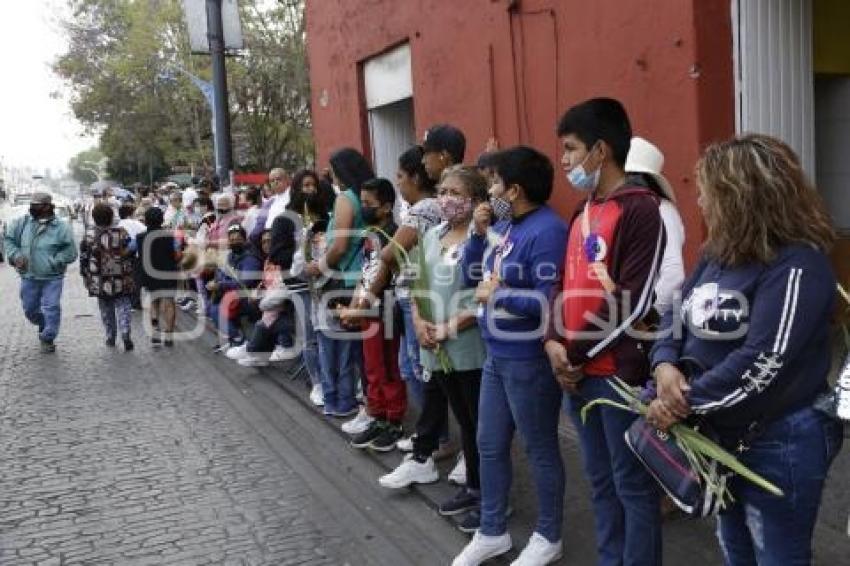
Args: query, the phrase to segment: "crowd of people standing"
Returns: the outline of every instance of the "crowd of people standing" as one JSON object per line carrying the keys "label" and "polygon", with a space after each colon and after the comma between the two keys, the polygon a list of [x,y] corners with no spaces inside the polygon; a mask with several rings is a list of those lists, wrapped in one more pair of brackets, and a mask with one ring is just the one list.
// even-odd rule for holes
{"label": "crowd of people standing", "polygon": [[[836,281],[826,254],[836,236],[818,194],[804,176],[797,156],[782,142],[763,135],[745,135],[708,147],[697,164],[699,205],[708,231],[698,265],[686,275],[682,255],[685,233],[673,188],[662,173],[663,155],[649,140],[634,136],[625,108],[616,99],[594,98],[568,109],[555,126],[564,153],[560,165],[582,202],[567,220],[551,209],[555,168],[547,156],[532,147],[489,148],[468,166],[465,134],[448,123],[430,127],[421,143],[400,154],[395,182],[376,177],[366,157],[350,147],[332,153],[328,172],[271,170],[268,185],[235,192],[170,188],[142,199],[139,207],[96,202],[80,249],[82,274],[101,311],[108,347],[120,336],[126,350],[133,350],[129,320],[140,289],[148,291],[153,346],[173,346],[176,307],[210,319],[220,338],[216,351],[246,367],[298,359],[304,366],[313,403],[328,417],[342,419],[354,449],[407,452],[395,469],[377,480],[387,490],[440,481],[435,461],[449,453],[450,411],[458,426],[462,449],[449,479],[460,486],[438,509],[443,516],[460,515],[459,527],[473,537],[454,559],[453,566],[472,566],[508,552],[514,544],[508,531],[514,435],[522,440],[537,497],[535,530],[514,564],[543,566],[562,557],[565,474],[558,435],[558,421],[565,412],[576,427],[593,507],[599,564],[661,564],[662,489],[623,439],[638,417],[661,432],[695,419],[716,432],[718,442],[785,492],[778,498],[734,476],[728,481],[735,501],[718,515],[718,538],[727,564],[808,564],[811,560],[811,540],[827,471],[843,439],[841,423],[813,407],[826,390],[831,355],[829,333]],[[41,199],[28,218],[6,229],[6,253],[23,275],[21,294],[28,319],[39,325],[41,341],[51,345],[58,329],[55,283],[77,254]],[[649,405],[644,417],[598,401],[619,401],[613,381],[641,389]],[[51,247],[42,253],[35,242],[46,229]],[[405,415],[414,408],[415,430],[404,431]]]}

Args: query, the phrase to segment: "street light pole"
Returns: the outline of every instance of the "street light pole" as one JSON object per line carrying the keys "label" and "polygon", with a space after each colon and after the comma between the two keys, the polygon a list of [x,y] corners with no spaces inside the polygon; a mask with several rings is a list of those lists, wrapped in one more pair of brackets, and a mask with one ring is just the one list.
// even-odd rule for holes
{"label": "street light pole", "polygon": [[214,111],[215,124],[217,163],[218,175],[221,185],[229,184],[232,165],[229,107],[225,62],[225,46],[222,17],[222,0],[206,0],[206,10],[210,51],[212,67],[215,113]]}

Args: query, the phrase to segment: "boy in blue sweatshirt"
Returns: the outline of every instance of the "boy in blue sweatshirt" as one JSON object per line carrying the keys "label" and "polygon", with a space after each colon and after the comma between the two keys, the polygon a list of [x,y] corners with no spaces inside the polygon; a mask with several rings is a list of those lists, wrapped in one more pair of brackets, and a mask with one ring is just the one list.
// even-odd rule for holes
{"label": "boy in blue sweatshirt", "polygon": [[[561,534],[564,491],[564,468],[559,450],[557,428],[562,395],[543,349],[548,299],[563,265],[568,226],[546,204],[552,192],[553,168],[548,158],[532,148],[519,146],[495,154],[492,158],[496,170],[495,183],[490,189],[491,203],[480,207],[474,215],[474,232],[463,252],[463,270],[469,284],[477,283],[476,299],[480,305],[478,323],[487,346],[487,355],[482,377],[478,434],[481,476],[481,524],[473,539],[453,562],[454,566],[473,565],[506,552],[513,546],[506,519],[511,479],[510,448],[514,431],[519,430],[531,465],[538,498],[538,522],[518,563],[534,558],[534,563],[548,563],[560,557],[562,550]],[[495,211],[508,211],[511,218],[499,221],[490,229]]]}

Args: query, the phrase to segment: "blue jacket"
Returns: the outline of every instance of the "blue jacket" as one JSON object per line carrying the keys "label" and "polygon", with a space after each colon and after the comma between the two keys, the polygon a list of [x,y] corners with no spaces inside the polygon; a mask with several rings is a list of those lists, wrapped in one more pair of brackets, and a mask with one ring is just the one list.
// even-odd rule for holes
{"label": "blue jacket", "polygon": [[530,359],[545,355],[543,347],[549,300],[557,285],[562,271],[568,232],[568,225],[548,206],[542,206],[521,218],[497,223],[486,237],[474,235],[468,240],[463,253],[462,264],[466,285],[473,287],[485,276],[493,273],[496,258],[501,257],[499,277],[502,283],[489,307],[480,309],[478,323],[488,348],[488,354],[499,358]]}
{"label": "blue jacket", "polygon": [[684,304],[664,317],[661,328],[674,331],[656,343],[651,356],[653,368],[663,362],[676,364],[683,358],[691,358],[704,369],[697,371],[687,398],[693,413],[708,415],[712,424],[720,430],[737,431],[766,417],[777,418],[810,404],[826,387],[831,360],[830,323],[835,300],[836,280],[826,254],[808,246],[792,245],[782,249],[770,265],[754,264],[730,269],[704,258],[683,289]]}
{"label": "blue jacket", "polygon": [[[220,268],[216,270],[215,281],[219,283],[221,291],[223,292],[245,288],[252,289],[258,285],[262,277],[263,269],[263,265],[260,259],[249,246],[246,250],[239,254],[232,251],[228,254],[227,262],[230,269],[226,270]],[[232,277],[236,274],[236,278]]]}
{"label": "blue jacket", "polygon": [[28,262],[27,268],[21,275],[23,279],[42,280],[53,280],[63,278],[67,267],[77,259],[77,252],[71,227],[65,222],[54,217],[43,223],[27,214],[13,220],[6,228],[4,242],[8,263],[13,264],[18,257],[25,257]]}

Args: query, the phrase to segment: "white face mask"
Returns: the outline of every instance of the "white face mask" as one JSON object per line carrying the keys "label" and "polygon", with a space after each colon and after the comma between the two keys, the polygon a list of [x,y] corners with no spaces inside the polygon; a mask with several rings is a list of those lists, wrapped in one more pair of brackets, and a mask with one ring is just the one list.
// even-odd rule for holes
{"label": "white face mask", "polygon": [[576,167],[571,170],[567,175],[568,181],[578,190],[584,192],[591,192],[595,191],[599,183],[601,172],[601,165],[594,173],[587,173],[584,165],[592,152],[596,148],[591,148],[584,160]]}

